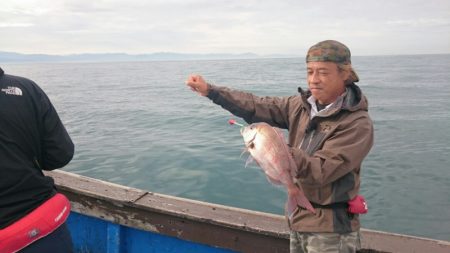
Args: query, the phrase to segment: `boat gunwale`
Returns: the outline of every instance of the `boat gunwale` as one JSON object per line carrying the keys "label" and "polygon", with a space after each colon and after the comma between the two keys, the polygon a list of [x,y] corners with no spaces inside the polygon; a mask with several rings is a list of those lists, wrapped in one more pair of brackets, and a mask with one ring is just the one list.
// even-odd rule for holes
{"label": "boat gunwale", "polygon": [[[127,206],[174,216],[179,218],[202,222],[206,222],[216,225],[271,236],[275,236],[283,238],[289,238],[289,230],[285,223],[285,218],[279,215],[244,209],[206,202],[146,191],[79,175],[59,170],[45,173],[55,179],[59,190],[66,191],[92,197],[114,203],[119,206]],[[123,192],[122,196],[109,196],[110,192],[116,193],[118,190]],[[257,221],[249,223],[250,217],[259,217]],[[79,181],[73,184],[68,181]]]}

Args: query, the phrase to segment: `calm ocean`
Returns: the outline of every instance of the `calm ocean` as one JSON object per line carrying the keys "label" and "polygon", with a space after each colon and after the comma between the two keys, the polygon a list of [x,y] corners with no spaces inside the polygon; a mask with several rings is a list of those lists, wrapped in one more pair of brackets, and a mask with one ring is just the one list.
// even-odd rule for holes
{"label": "calm ocean", "polygon": [[[45,63],[0,64],[6,73],[25,76],[37,82],[51,98],[76,145],[76,153],[73,160],[64,170],[116,183],[160,193],[261,211],[282,214],[286,196],[283,189],[269,184],[259,168],[252,166],[245,168],[245,157],[240,157],[244,145],[238,128],[227,124],[230,114],[208,100],[193,93],[183,84],[189,73],[200,73],[210,82],[248,91],[261,96],[269,95],[282,96],[295,94],[298,86],[306,88],[304,58],[280,59],[157,62]],[[363,227],[373,229],[445,240],[450,239],[450,55],[422,55],[418,56],[392,56],[354,57],[353,64],[361,80],[359,84],[369,100],[369,110],[375,126],[375,145],[363,165],[361,190],[368,200],[369,213],[362,218]]]}

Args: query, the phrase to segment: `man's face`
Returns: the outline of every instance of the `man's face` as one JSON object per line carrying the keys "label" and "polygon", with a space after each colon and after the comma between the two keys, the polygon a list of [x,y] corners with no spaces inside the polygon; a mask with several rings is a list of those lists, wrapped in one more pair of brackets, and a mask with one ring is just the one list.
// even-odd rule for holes
{"label": "man's face", "polygon": [[320,104],[329,104],[335,101],[345,90],[345,81],[349,75],[348,71],[339,71],[337,64],[333,62],[307,62],[307,79],[309,87],[313,97],[318,100]]}

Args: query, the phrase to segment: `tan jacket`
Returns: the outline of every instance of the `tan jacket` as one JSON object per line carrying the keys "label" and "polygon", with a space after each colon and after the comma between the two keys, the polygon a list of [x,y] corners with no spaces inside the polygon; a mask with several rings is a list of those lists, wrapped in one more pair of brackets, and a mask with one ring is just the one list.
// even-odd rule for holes
{"label": "tan jacket", "polygon": [[[298,167],[295,177],[302,186],[307,198],[317,206],[338,203],[345,203],[358,194],[360,183],[360,175],[361,163],[373,145],[373,125],[368,113],[368,102],[357,85],[349,84],[345,94],[341,97],[329,108],[320,112],[310,121],[310,115],[311,107],[307,100],[311,93],[299,90],[301,94],[287,97],[259,97],[249,93],[211,85],[208,97],[214,102],[235,115],[244,119],[247,123],[262,122],[281,128],[288,129],[289,133],[288,139],[293,157]],[[295,213],[293,221],[290,225],[292,230],[306,232],[330,232],[345,233],[358,230],[360,226],[358,215],[351,215],[347,213],[345,206],[334,207],[329,206],[321,207],[316,207],[316,215],[304,209],[300,209]]]}

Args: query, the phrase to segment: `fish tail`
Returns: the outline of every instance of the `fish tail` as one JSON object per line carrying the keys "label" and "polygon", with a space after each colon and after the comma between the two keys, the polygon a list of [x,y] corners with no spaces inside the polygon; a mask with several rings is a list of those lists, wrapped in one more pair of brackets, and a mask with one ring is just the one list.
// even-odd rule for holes
{"label": "fish tail", "polygon": [[287,216],[290,221],[292,221],[294,212],[295,212],[297,208],[297,204],[296,203],[295,198],[292,197],[294,196],[288,195],[288,200],[285,208]]}
{"label": "fish tail", "polygon": [[291,187],[288,191],[288,192],[287,213],[292,215],[295,210],[296,210],[297,206],[300,206],[306,209],[315,214],[316,213],[314,208],[311,204],[310,202],[299,188],[295,187]]}

